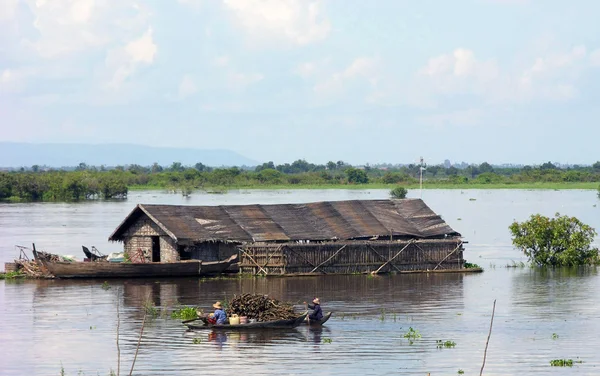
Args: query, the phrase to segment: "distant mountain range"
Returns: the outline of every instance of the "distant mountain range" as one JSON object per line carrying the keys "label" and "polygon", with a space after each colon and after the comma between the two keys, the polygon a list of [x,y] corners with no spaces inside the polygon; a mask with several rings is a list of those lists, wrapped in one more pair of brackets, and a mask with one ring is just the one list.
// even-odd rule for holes
{"label": "distant mountain range", "polygon": [[0,142],[0,167],[28,167],[35,165],[54,167],[78,166],[82,162],[92,166],[114,166],[134,164],[149,166],[155,162],[162,166],[169,166],[174,162],[180,162],[184,165],[192,166],[199,162],[211,167],[232,166],[256,166],[257,162],[230,150],[217,149],[213,150],[184,148],[158,147],[128,144],[44,144]]}

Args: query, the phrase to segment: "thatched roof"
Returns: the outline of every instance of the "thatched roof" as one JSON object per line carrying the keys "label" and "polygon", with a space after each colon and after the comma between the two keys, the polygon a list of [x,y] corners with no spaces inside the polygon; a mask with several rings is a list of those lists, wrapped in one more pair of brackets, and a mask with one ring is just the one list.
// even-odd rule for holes
{"label": "thatched roof", "polygon": [[313,241],[367,239],[378,237],[386,238],[390,236],[413,238],[438,238],[461,235],[450,227],[420,199],[405,199],[401,200],[368,200],[334,201],[299,204],[198,206],[152,205],[139,204],[117,228],[108,239],[112,241],[122,241],[126,230],[141,216],[147,216],[176,241],[185,242],[219,241],[228,242],[264,242],[309,240]]}

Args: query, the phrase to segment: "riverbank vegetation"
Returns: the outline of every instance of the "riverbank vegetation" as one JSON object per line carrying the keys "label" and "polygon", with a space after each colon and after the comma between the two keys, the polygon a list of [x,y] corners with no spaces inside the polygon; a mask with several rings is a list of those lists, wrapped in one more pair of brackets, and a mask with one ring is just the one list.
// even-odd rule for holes
{"label": "riverbank vegetation", "polygon": [[[126,198],[130,189],[166,189],[188,195],[195,190],[204,190],[215,193],[223,193],[229,189],[252,188],[393,188],[397,187],[414,188],[419,186],[419,175],[421,166],[412,164],[400,166],[383,165],[375,167],[369,166],[352,166],[341,161],[318,165],[300,159],[290,164],[274,165],[272,161],[253,168],[242,167],[212,168],[199,163],[194,166],[184,166],[177,162],[166,168],[157,164],[147,167],[137,165],[119,166],[112,168],[89,166],[82,163],[74,169],[55,170],[34,166],[16,171],[0,172],[0,200],[17,201],[74,201],[94,199],[115,199]],[[423,188],[476,188],[493,189],[497,188],[550,189],[570,188],[597,189],[600,198],[600,161],[588,166],[559,167],[549,162],[539,166],[509,167],[494,167],[487,163],[459,168],[452,166],[429,166],[423,172]]]}
{"label": "riverbank vegetation", "polygon": [[26,275],[18,271],[14,272],[1,272],[0,275],[0,280],[4,280],[5,279],[10,280],[20,278],[24,278],[27,276]]}
{"label": "riverbank vegetation", "polygon": [[593,248],[592,243],[597,233],[592,227],[583,223],[575,217],[562,216],[557,212],[554,218],[550,218],[537,214],[531,216],[529,220],[521,223],[515,221],[509,226],[512,236],[513,245],[525,254],[533,264],[540,266],[565,266],[592,265],[600,263],[599,252],[598,248]]}

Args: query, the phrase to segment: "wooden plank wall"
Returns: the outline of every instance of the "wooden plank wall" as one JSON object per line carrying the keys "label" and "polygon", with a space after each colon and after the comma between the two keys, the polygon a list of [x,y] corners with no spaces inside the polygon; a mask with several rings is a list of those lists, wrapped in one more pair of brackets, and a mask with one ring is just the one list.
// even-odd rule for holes
{"label": "wooden plank wall", "polygon": [[462,241],[454,238],[443,240],[421,240],[413,242],[401,241],[366,241],[319,243],[310,243],[258,244],[246,245],[241,253],[240,271],[244,273],[277,275],[303,273],[346,274],[371,272],[376,270],[389,260],[393,258],[391,262],[381,268],[379,272],[410,271],[424,271],[428,270],[461,269],[464,263]]}

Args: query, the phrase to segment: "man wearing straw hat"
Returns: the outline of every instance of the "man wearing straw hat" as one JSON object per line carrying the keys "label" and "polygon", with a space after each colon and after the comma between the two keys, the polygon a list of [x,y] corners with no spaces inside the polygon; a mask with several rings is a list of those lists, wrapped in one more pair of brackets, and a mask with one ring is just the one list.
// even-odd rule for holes
{"label": "man wearing straw hat", "polygon": [[320,321],[323,317],[323,315],[322,310],[320,305],[320,301],[318,297],[315,297],[312,302],[313,303],[306,306],[314,311],[309,315],[309,320],[312,321]]}
{"label": "man wearing straw hat", "polygon": [[224,324],[227,320],[227,316],[225,312],[222,307],[222,305],[220,301],[218,301],[212,305],[215,309],[214,313],[210,314],[208,318],[207,319],[208,322],[214,325],[220,325]]}

